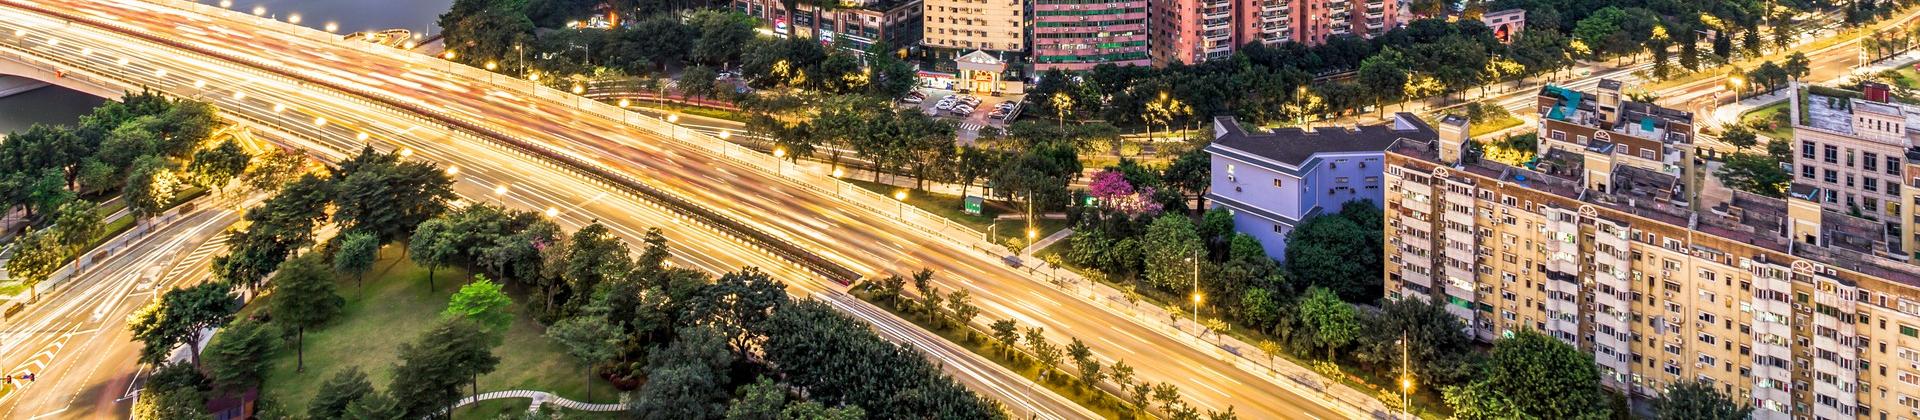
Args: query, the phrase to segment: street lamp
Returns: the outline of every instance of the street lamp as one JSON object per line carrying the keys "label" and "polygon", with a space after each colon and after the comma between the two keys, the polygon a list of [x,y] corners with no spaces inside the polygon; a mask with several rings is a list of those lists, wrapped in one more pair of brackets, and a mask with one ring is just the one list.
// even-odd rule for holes
{"label": "street lamp", "polygon": [[323,117],[315,117],[312,123],[316,126],[324,127],[327,123],[327,120]]}
{"label": "street lamp", "polygon": [[337,22],[327,22],[323,28],[328,32],[337,32],[339,28]]}
{"label": "street lamp", "polygon": [[495,195],[498,196],[506,194],[509,190],[507,184],[502,184],[495,187],[494,192]]}
{"label": "street lamp", "polygon": [[398,153],[400,157],[404,158],[409,157],[414,153],[413,149],[409,148],[402,148]]}
{"label": "street lamp", "polygon": [[356,136],[356,140],[363,142],[367,141],[370,137],[369,133],[363,132],[359,132]]}
{"label": "street lamp", "polygon": [[906,190],[902,189],[895,192],[892,196],[896,199],[897,211],[896,218],[904,218],[904,203],[908,196]]}
{"label": "street lamp", "polygon": [[554,207],[550,207],[544,211],[547,218],[551,218],[556,217],[559,213],[558,209]]}
{"label": "street lamp", "polygon": [[484,69],[491,71],[496,70],[498,66],[497,61],[490,60],[484,64]]}
{"label": "street lamp", "polygon": [[1198,290],[1198,271],[1200,258],[1197,250],[1192,257],[1186,259],[1192,263],[1193,270],[1192,293],[1194,333],[1195,337],[1200,337],[1199,325],[1197,321],[1198,307],[1203,299],[1203,295]]}
{"label": "street lamp", "polygon": [[459,168],[456,166],[449,166],[445,171],[448,176],[456,176],[459,172]]}
{"label": "street lamp", "polygon": [[672,128],[672,137],[677,140],[679,136],[678,133],[678,129],[680,128],[677,123],[679,119],[679,114],[670,114],[667,119],[670,124]]}
{"label": "street lamp", "polygon": [[443,58],[447,60],[452,60],[457,57],[457,53],[453,50],[446,50],[442,55]]}
{"label": "street lamp", "polygon": [[576,84],[572,86],[572,91],[575,95],[579,95],[584,93],[584,86],[580,84]]}
{"label": "street lamp", "polygon": [[298,24],[302,21],[302,17],[297,13],[293,13],[295,14],[290,14],[288,18],[288,22],[294,24]]}
{"label": "street lamp", "polygon": [[622,108],[626,108],[630,106],[630,101],[627,99],[620,99],[618,102],[618,106]]}
{"label": "street lamp", "polygon": [[1409,370],[1409,356],[1408,347],[1410,344],[1406,337],[1408,333],[1403,329],[1402,337],[1398,342],[1402,348],[1402,362],[1400,384],[1402,399],[1402,418],[1410,418],[1409,411],[1410,400],[1409,396],[1414,385],[1412,377]]}

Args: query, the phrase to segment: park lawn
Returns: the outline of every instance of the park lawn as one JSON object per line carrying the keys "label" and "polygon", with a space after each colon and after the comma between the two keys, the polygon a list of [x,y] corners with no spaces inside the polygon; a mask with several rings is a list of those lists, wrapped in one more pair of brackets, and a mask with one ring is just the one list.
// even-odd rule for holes
{"label": "park lawn", "polygon": [[1521,125],[1523,121],[1507,112],[1502,114],[1483,121],[1473,121],[1470,128],[1470,137],[1477,137],[1504,130]]}
{"label": "park lawn", "polygon": [[[306,333],[305,373],[295,373],[295,353],[290,346],[276,352],[263,387],[262,396],[282,406],[290,413],[303,413],[323,380],[340,370],[355,365],[367,373],[375,388],[385,390],[391,381],[391,367],[396,364],[399,345],[415,339],[437,321],[451,294],[469,277],[462,269],[442,268],[435,273],[437,290],[428,290],[425,269],[404,258],[400,244],[383,247],[373,273],[357,288],[352,277],[342,276],[338,284],[340,294],[347,300],[340,316],[328,325]],[[593,400],[585,399],[584,372],[561,347],[542,335],[544,328],[523,315],[524,296],[509,288],[516,303],[510,308],[518,317],[493,353],[501,359],[495,371],[479,378],[480,392],[527,389],[551,392],[572,400],[606,403],[618,402],[610,383],[595,377]],[[258,311],[260,305],[250,305],[244,312]]]}
{"label": "park lawn", "polygon": [[[1776,114],[1787,112],[1790,104],[1785,100],[1752,109],[1740,115],[1739,121],[1743,122],[1755,119],[1766,121],[1772,119]],[[1792,139],[1792,127],[1784,125],[1774,130],[1757,132],[1771,139]]]}

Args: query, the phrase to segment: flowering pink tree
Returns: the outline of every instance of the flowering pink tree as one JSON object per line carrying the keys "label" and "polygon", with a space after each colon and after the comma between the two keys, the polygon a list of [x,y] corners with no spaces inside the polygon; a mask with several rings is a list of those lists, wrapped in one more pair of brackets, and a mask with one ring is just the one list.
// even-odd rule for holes
{"label": "flowering pink tree", "polygon": [[1152,200],[1155,190],[1150,187],[1144,187],[1137,190],[1129,183],[1119,171],[1107,170],[1094,175],[1089,185],[1090,194],[1104,207],[1125,213],[1130,216],[1137,216],[1143,214],[1158,214],[1162,209],[1161,204]]}

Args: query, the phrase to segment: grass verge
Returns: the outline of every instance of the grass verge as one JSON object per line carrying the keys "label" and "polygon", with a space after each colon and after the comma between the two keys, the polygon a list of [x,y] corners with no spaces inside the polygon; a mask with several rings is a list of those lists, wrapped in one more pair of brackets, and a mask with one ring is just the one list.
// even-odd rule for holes
{"label": "grass verge", "polygon": [[[519,419],[527,412],[532,400],[525,398],[510,398],[484,401],[461,408],[453,415],[454,420],[491,420],[505,418]],[[623,411],[607,412],[590,412],[559,408],[550,404],[542,407],[543,412],[553,414],[552,418],[594,420],[605,419],[609,420],[624,418],[628,413]]]}
{"label": "grass verge", "polygon": [[946,340],[1009,370],[1107,419],[1129,419],[1152,418],[1136,412],[1130,404],[1103,389],[1089,387],[1064,369],[1056,369],[1045,379],[1041,379],[1041,369],[1037,362],[1024,352],[1017,350],[1010,351],[995,343],[990,342],[987,333],[970,326],[959,330],[937,327],[921,316],[901,312],[891,304],[875,301],[863,288],[850,291],[856,297],[913,323],[921,328],[934,333]]}
{"label": "grass verge", "polygon": [[[452,293],[470,277],[461,269],[441,268],[434,273],[436,288],[429,290],[426,270],[403,257],[400,245],[383,247],[375,269],[358,287],[354,278],[343,276],[338,280],[339,293],[347,300],[340,315],[329,326],[306,332],[305,372],[295,372],[296,353],[290,346],[276,351],[262,389],[263,397],[281,403],[288,413],[304,413],[320,384],[335,372],[355,365],[368,374],[377,389],[385,389],[390,383],[400,344],[414,340],[438,319]],[[510,307],[517,318],[493,353],[501,359],[495,371],[479,378],[480,392],[527,389],[551,392],[572,400],[599,403],[618,402],[610,383],[595,377],[594,399],[585,398],[585,373],[560,346],[543,336],[544,328],[525,316],[520,291],[508,289],[516,304]],[[455,414],[485,408],[486,404],[459,409]],[[242,313],[260,310],[259,299]]]}
{"label": "grass verge", "polygon": [[[897,192],[908,191],[905,203],[966,227],[984,236],[992,232],[994,242],[1014,247],[1024,245],[1021,233],[1027,229],[1027,221],[1020,219],[996,219],[1001,215],[1018,215],[1023,212],[1005,201],[987,200],[983,203],[980,215],[967,214],[963,209],[964,200],[960,196],[919,191],[913,191],[909,188],[855,179],[842,179],[852,184],[883,195],[890,196]],[[1059,219],[1040,219],[1035,225],[1035,238],[1043,238],[1067,227],[1066,221]]]}
{"label": "grass verge", "polygon": [[[1391,407],[1398,407],[1398,393],[1387,394],[1397,389],[1396,378],[1383,378],[1353,366],[1335,363],[1330,369],[1325,361],[1307,358],[1281,351],[1271,354],[1297,365],[1314,370],[1322,376],[1338,382],[1342,385],[1367,393]],[[1425,386],[1412,396],[1412,413],[1423,419],[1439,420],[1449,418],[1452,412],[1442,399],[1439,389]],[[1228,328],[1220,332],[1243,342],[1256,345],[1262,342],[1282,342],[1278,338],[1257,330],[1243,327],[1232,322],[1227,322]],[[1135,287],[1138,305],[1150,305],[1169,309],[1168,302],[1184,302],[1184,298],[1147,287]],[[1109,279],[1105,275],[1062,261],[1059,266],[1118,290],[1128,290],[1127,284]],[[1059,254],[1064,245],[1048,247],[1034,252],[1037,257]],[[1181,306],[1172,306],[1171,313],[1180,316],[1189,316]],[[1208,308],[1202,308],[1202,315],[1212,317],[1221,315]],[[1270,367],[1276,360],[1254,360]]]}
{"label": "grass verge", "polygon": [[1774,103],[1755,108],[1743,113],[1739,117],[1739,123],[1747,125],[1751,128],[1755,128],[1757,133],[1766,136],[1771,139],[1792,139],[1792,132],[1791,123],[1780,123],[1776,124],[1773,120],[1779,115],[1788,111],[1789,101],[1782,100]]}

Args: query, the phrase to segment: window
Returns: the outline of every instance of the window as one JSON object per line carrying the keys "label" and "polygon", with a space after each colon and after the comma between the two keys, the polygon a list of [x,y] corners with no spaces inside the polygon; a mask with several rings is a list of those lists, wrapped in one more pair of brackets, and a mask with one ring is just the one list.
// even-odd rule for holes
{"label": "window", "polygon": [[1878,192],[1878,180],[1874,178],[1868,177],[1863,177],[1861,181],[1862,181],[1862,188],[1867,191],[1872,192]]}
{"label": "window", "polygon": [[1282,179],[1276,178],[1272,180],[1272,183],[1275,188],[1283,187],[1283,183]]}
{"label": "window", "polygon": [[1560,130],[1552,130],[1549,134],[1549,138],[1556,140],[1565,141],[1566,137],[1564,132]]}
{"label": "window", "polygon": [[1815,144],[1810,141],[1802,141],[1802,150],[1801,157],[1810,160],[1816,158]]}
{"label": "window", "polygon": [[1877,171],[1879,158],[1878,154],[1871,152],[1863,152],[1863,157],[1861,162],[1863,170],[1870,171]]}
{"label": "window", "polygon": [[1823,146],[1824,158],[1824,162],[1829,163],[1838,163],[1838,148],[1833,145]]}
{"label": "window", "polygon": [[1816,177],[1814,168],[1810,165],[1806,165],[1802,164],[1801,167],[1801,177],[1810,180]]}
{"label": "window", "polygon": [[1920,329],[1913,326],[1903,324],[1899,326],[1899,330],[1900,334],[1911,337],[1920,337]]}
{"label": "window", "polygon": [[1838,183],[1838,173],[1834,170],[1830,169],[1826,169],[1823,173],[1823,180],[1828,183]]}
{"label": "window", "polygon": [[1885,159],[1886,162],[1885,167],[1885,173],[1889,175],[1900,175],[1900,158],[1896,156],[1887,156]]}

